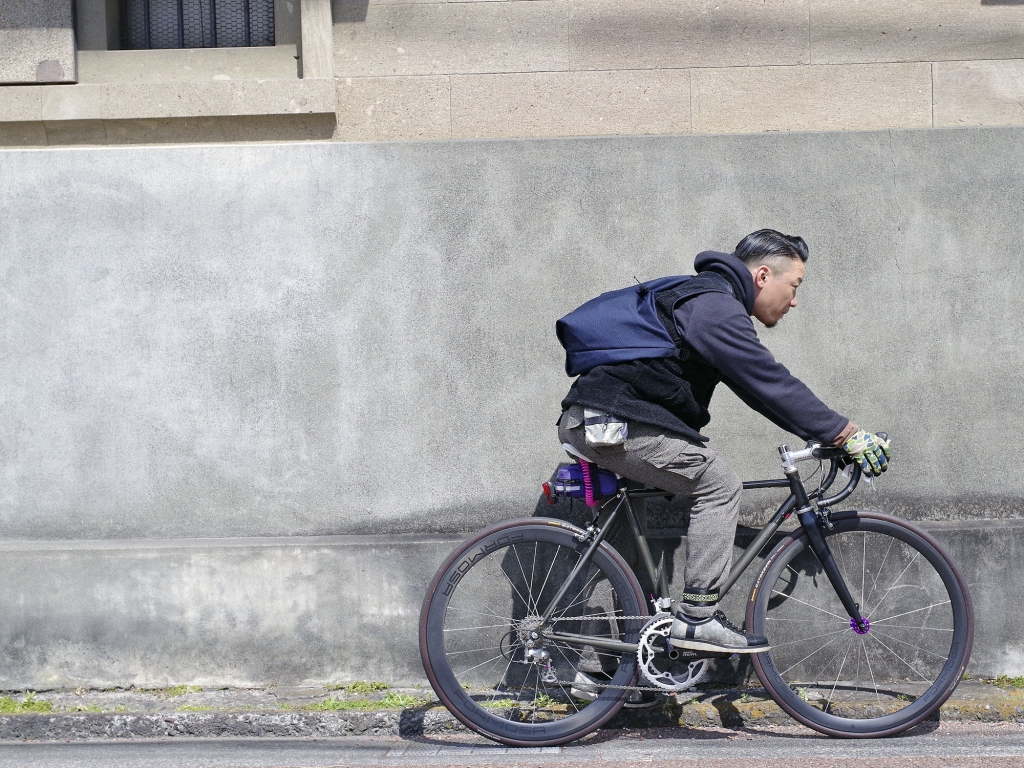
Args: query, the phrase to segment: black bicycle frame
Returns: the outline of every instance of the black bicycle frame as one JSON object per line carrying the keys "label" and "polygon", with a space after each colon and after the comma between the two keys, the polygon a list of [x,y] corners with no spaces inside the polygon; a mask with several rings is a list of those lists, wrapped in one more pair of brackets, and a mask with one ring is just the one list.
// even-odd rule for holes
{"label": "black bicycle frame", "polygon": [[[854,600],[839,570],[821,529],[829,525],[826,508],[848,497],[859,482],[859,471],[854,467],[851,480],[843,490],[828,499],[814,501],[834,480],[838,470],[837,464],[833,461],[829,474],[815,494],[808,494],[795,466],[785,466],[786,479],[751,481],[742,483],[744,490],[788,487],[791,493],[738,559],[719,589],[719,596],[726,595],[765,545],[795,511],[808,539],[809,546],[821,565],[847,612],[860,629],[864,628],[858,605]],[[659,598],[666,601],[670,599],[667,577],[662,564],[656,567],[645,534],[629,498],[666,497],[673,494],[654,489],[622,490],[602,505],[601,512],[596,522],[588,527],[582,540],[591,544],[542,614],[542,625],[549,628],[551,615],[571,585],[607,536],[620,511],[624,510],[650,582],[660,593]],[[547,639],[612,651],[635,653],[638,644],[548,630],[543,633]]]}

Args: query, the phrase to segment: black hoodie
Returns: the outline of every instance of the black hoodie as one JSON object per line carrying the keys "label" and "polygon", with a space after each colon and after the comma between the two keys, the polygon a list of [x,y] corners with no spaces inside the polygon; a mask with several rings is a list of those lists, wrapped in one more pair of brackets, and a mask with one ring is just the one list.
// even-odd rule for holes
{"label": "black hoodie", "polygon": [[576,379],[562,405],[563,409],[574,403],[596,408],[624,418],[658,426],[692,440],[704,442],[708,439],[698,432],[711,420],[708,408],[716,384],[723,381],[744,402],[782,428],[806,440],[811,438],[829,444],[843,431],[849,420],[827,407],[779,362],[758,339],[751,317],[755,295],[752,274],[742,262],[730,254],[708,251],[700,253],[693,263],[697,272],[714,272],[726,278],[733,290],[731,294],[716,291],[699,294],[678,306],[673,315],[678,333],[682,336],[690,354],[674,358],[649,359],[598,367]]}

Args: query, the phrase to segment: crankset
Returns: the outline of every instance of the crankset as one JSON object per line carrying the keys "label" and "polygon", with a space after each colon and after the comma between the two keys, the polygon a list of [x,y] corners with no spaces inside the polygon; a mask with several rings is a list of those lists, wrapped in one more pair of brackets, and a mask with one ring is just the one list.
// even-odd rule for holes
{"label": "crankset", "polygon": [[668,613],[658,613],[646,624],[641,632],[637,653],[641,673],[647,682],[663,690],[676,692],[689,690],[706,679],[708,675],[708,667],[712,658],[729,658],[720,654],[710,654],[675,648],[669,644],[668,639],[674,617]]}

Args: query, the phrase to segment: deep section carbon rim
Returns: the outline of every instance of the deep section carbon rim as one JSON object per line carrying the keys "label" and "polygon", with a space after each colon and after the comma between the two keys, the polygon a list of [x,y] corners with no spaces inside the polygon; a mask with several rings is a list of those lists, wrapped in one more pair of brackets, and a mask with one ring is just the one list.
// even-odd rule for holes
{"label": "deep section carbon rim", "polygon": [[[512,745],[548,745],[569,742],[597,728],[621,707],[627,691],[619,687],[634,683],[637,667],[636,655],[547,639],[539,618],[589,547],[573,538],[580,531],[560,521],[533,519],[498,525],[463,544],[442,566],[430,587],[421,618],[421,652],[428,677],[441,700],[464,724],[493,739]],[[636,644],[644,619],[631,618],[647,614],[638,582],[615,551],[603,544],[571,584],[552,614],[549,626],[556,631]],[[528,653],[531,638],[536,654],[531,661]]]}
{"label": "deep section carbon rim", "polygon": [[970,599],[964,582],[941,548],[926,534],[898,519],[874,513],[845,513],[834,516],[834,530],[822,532],[867,625],[859,629],[847,614],[803,535],[790,536],[772,553],[752,593],[746,622],[752,631],[767,636],[773,650],[753,657],[756,673],[774,699],[796,719],[813,728],[835,736],[882,736],[899,732],[928,717],[946,700],[961,678],[969,656],[973,634]]}

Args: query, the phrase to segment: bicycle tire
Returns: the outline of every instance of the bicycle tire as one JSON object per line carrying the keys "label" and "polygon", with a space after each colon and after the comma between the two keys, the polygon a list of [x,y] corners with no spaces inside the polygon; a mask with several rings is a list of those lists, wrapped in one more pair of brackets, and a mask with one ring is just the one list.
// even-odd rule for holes
{"label": "bicycle tire", "polygon": [[[595,700],[585,704],[571,695],[571,685],[581,667],[597,665],[611,676],[608,686],[635,685],[638,666],[636,653],[587,650],[548,640],[541,644],[551,655],[550,668],[524,662],[527,641],[541,612],[590,545],[574,537],[584,532],[562,521],[541,517],[503,522],[478,533],[459,546],[442,565],[429,585],[420,616],[420,651],[426,675],[442,703],[463,724],[486,737],[510,746],[552,746],[578,739],[606,723],[622,706],[629,691],[618,687],[604,687]],[[558,630],[636,643],[646,619],[618,619],[648,615],[641,589],[633,572],[614,549],[602,542],[591,561],[572,584],[553,615]]]}
{"label": "bicycle tire", "polygon": [[[973,641],[973,610],[966,583],[941,546],[926,533],[903,520],[879,513],[850,511],[832,515],[833,530],[822,530],[849,588],[870,623],[866,633],[857,632],[811,550],[802,527],[773,549],[753,586],[745,620],[750,631],[767,636],[773,650],[751,657],[757,675],[772,699],[794,719],[818,731],[835,737],[868,738],[895,735],[932,716],[952,693],[965,671]],[[813,640],[819,640],[818,647],[811,651]]]}

